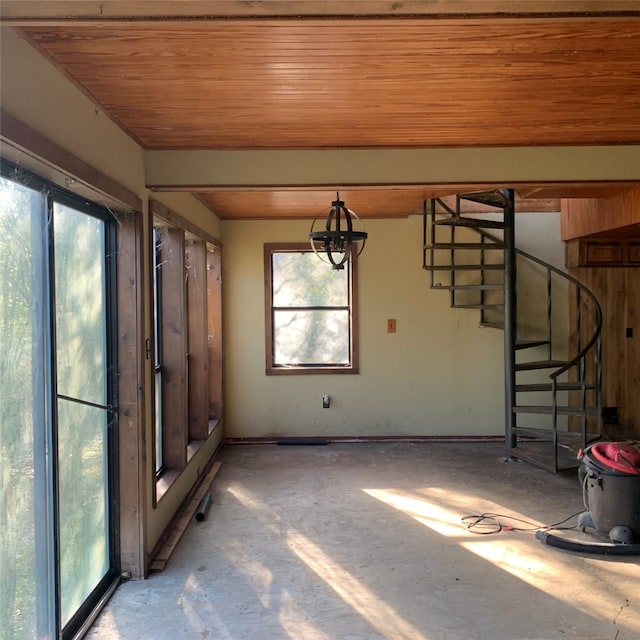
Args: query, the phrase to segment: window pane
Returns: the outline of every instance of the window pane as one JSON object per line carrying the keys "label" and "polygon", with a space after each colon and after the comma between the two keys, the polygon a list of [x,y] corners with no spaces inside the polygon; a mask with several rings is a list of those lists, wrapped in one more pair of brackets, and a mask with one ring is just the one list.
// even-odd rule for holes
{"label": "window pane", "polygon": [[[108,520],[107,410],[60,398],[57,405],[58,428],[57,437],[58,466],[60,567],[60,599],[61,625],[65,625],[109,569]],[[107,404],[106,373],[107,362],[106,339],[106,301],[105,280],[106,262],[103,220],[55,202],[54,213],[55,295],[57,388],[58,395],[102,405]]]}
{"label": "window pane", "polygon": [[155,450],[155,470],[157,474],[163,467],[163,427],[162,404],[162,309],[162,254],[163,234],[160,228],[154,226],[153,233],[153,285],[154,303],[153,308],[155,359],[155,423],[154,428]]}
{"label": "window pane", "polygon": [[162,468],[164,464],[163,459],[162,426],[162,374],[159,369],[155,374],[155,461],[155,471],[159,472]]}
{"label": "window pane", "polygon": [[102,405],[106,404],[105,287],[104,240],[104,222],[98,219],[60,204],[56,202],[54,210],[57,364],[57,377],[58,393]]}
{"label": "window pane", "polygon": [[345,365],[349,364],[349,310],[298,310],[296,311],[274,311],[274,365],[321,364]]}
{"label": "window pane", "polygon": [[[0,490],[0,635],[19,640],[36,637],[36,586],[37,582],[35,528],[34,422],[42,430],[41,418],[43,411],[42,388],[35,388],[33,375],[41,368],[41,363],[34,363],[34,336],[42,322],[36,302],[37,292],[35,287],[38,244],[31,234],[31,209],[42,200],[36,193],[5,179],[0,180]],[[41,514],[42,522],[46,521],[46,514]]]}
{"label": "window pane", "polygon": [[348,267],[343,270],[335,270],[329,265],[322,261],[312,252],[277,252],[272,254],[273,264],[273,306],[277,307],[306,306],[345,306],[349,305],[348,282]]}
{"label": "window pane", "polygon": [[58,405],[58,432],[60,539],[61,621],[65,625],[107,572],[109,565],[107,502],[106,498],[107,476],[107,453],[106,449],[107,411],[64,400],[59,400]]}

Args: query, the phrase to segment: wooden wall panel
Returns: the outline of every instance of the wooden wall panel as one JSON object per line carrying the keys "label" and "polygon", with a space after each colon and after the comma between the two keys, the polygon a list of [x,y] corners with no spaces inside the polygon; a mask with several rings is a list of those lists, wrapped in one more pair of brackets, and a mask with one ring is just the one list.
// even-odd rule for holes
{"label": "wooden wall panel", "polygon": [[208,336],[209,378],[209,419],[213,421],[221,419],[223,414],[223,388],[222,367],[223,363],[222,348],[222,289],[221,256],[219,252],[208,251],[207,256],[207,286],[208,290],[207,301],[208,305],[207,312]]}
{"label": "wooden wall panel", "polygon": [[190,241],[186,247],[188,265],[187,274],[188,336],[188,372],[189,436],[190,440],[205,440],[209,433],[208,424],[209,402],[208,394],[209,388],[208,379],[209,371],[207,317],[206,246],[205,241]]}
{"label": "wooden wall panel", "polygon": [[572,239],[622,228],[640,223],[640,189],[636,188],[603,198],[575,199],[563,199],[561,203],[561,231],[562,239],[566,241]]}
{"label": "wooden wall panel", "polygon": [[166,241],[162,256],[162,371],[163,457],[165,466],[170,469],[181,470],[186,466],[187,458],[188,428],[186,428],[188,417],[188,409],[185,391],[187,383],[187,365],[186,360],[188,352],[184,279],[185,275],[184,254],[184,234],[181,229],[169,228],[166,232]]}
{"label": "wooden wall panel", "polygon": [[[603,315],[602,354],[602,400],[603,406],[613,406],[619,408],[621,427],[608,429],[607,434],[612,439],[629,437],[640,438],[640,268],[619,268],[600,267],[596,268],[570,268],[570,273],[582,281],[597,297],[602,307]],[[633,334],[629,337],[628,330]]]}

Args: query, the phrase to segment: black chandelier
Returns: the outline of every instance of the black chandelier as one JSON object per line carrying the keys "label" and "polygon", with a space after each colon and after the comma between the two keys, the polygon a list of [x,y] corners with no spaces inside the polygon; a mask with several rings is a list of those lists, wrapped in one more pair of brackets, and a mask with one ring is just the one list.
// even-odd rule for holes
{"label": "black chandelier", "polygon": [[313,222],[309,236],[311,245],[317,256],[324,260],[322,253],[326,255],[333,269],[344,269],[344,263],[360,254],[364,248],[367,237],[367,233],[363,230],[354,230],[354,220],[363,229],[362,223],[356,214],[348,209],[336,192],[336,200],[332,202],[332,206],[329,212],[324,229],[316,231],[314,230],[317,220]]}

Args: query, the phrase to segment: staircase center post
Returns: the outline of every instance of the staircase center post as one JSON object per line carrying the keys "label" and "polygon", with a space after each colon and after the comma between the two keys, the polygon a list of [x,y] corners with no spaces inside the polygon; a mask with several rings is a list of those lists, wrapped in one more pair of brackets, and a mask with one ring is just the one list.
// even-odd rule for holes
{"label": "staircase center post", "polygon": [[511,459],[512,455],[511,450],[516,446],[515,421],[515,415],[513,409],[515,405],[515,353],[517,325],[516,270],[514,189],[506,189],[505,194],[508,201],[504,208],[504,350],[505,402],[505,435],[506,457]]}

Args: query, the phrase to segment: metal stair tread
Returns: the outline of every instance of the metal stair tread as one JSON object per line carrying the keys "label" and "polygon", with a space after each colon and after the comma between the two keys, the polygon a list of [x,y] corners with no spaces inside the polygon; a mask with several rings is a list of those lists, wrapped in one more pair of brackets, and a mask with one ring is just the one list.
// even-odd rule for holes
{"label": "metal stair tread", "polygon": [[473,271],[496,270],[503,270],[505,265],[497,263],[492,263],[488,264],[467,264],[445,265],[430,265],[425,267],[426,269],[434,271]]}
{"label": "metal stair tread", "polygon": [[459,217],[452,217],[435,221],[435,226],[455,226],[477,228],[505,229],[505,227],[503,222],[492,220],[488,220],[481,218],[476,219],[458,216]]}
{"label": "metal stair tread", "polygon": [[504,323],[496,322],[490,322],[482,321],[479,323],[479,327],[484,328],[489,328],[501,330],[504,330]]}
{"label": "metal stair tread", "polygon": [[529,448],[526,447],[526,440],[523,446],[519,445],[511,450],[511,454],[516,458],[534,465],[550,472],[555,473],[560,470],[573,469],[579,466],[579,462],[575,454],[567,451],[566,452],[562,446],[558,452],[557,462],[555,461],[553,452],[542,451]]}
{"label": "metal stair tread", "polygon": [[504,249],[504,242],[493,242],[487,243],[477,242],[447,243],[435,242],[429,244],[424,247],[426,249],[472,249],[485,250]]}
{"label": "metal stair tread", "polygon": [[469,309],[492,310],[500,310],[504,309],[504,304],[461,304],[453,303],[451,308]]}
{"label": "metal stair tread", "polygon": [[[556,411],[558,415],[598,415],[599,413],[597,407],[586,407],[567,405],[556,406]],[[512,407],[513,413],[520,413],[539,414],[552,415],[554,411],[554,407],[550,405],[516,405]]]}
{"label": "metal stair tread", "polygon": [[518,339],[515,345],[515,349],[518,350],[540,346],[544,346],[549,344],[549,340],[543,339]]}
{"label": "metal stair tread", "polygon": [[[511,430],[517,435],[540,439],[551,439],[553,436],[553,431],[550,427],[549,429],[533,427],[515,427]],[[581,431],[557,431],[558,440],[563,443],[572,444],[583,444],[583,435]],[[600,433],[591,432],[587,432],[585,444],[587,444],[602,437]]]}
{"label": "metal stair tread", "polygon": [[516,363],[515,368],[516,371],[521,371],[538,369],[542,369],[559,368],[565,365],[567,361],[561,360],[542,360],[540,361],[532,361],[520,363]]}
{"label": "metal stair tread", "polygon": [[[525,392],[552,391],[552,383],[536,383],[515,385],[515,392]],[[556,384],[556,389],[559,391],[581,391],[583,387],[581,383],[575,382],[561,382]],[[594,383],[584,384],[584,389],[588,391],[597,389]]]}
{"label": "metal stair tread", "polygon": [[503,208],[510,202],[501,191],[493,190],[491,191],[487,191],[462,194],[459,195],[459,199],[471,201],[478,203],[496,207]]}
{"label": "metal stair tread", "polygon": [[452,290],[502,290],[505,286],[501,284],[484,284],[462,285],[453,285],[449,284],[435,283],[432,287],[433,289]]}

